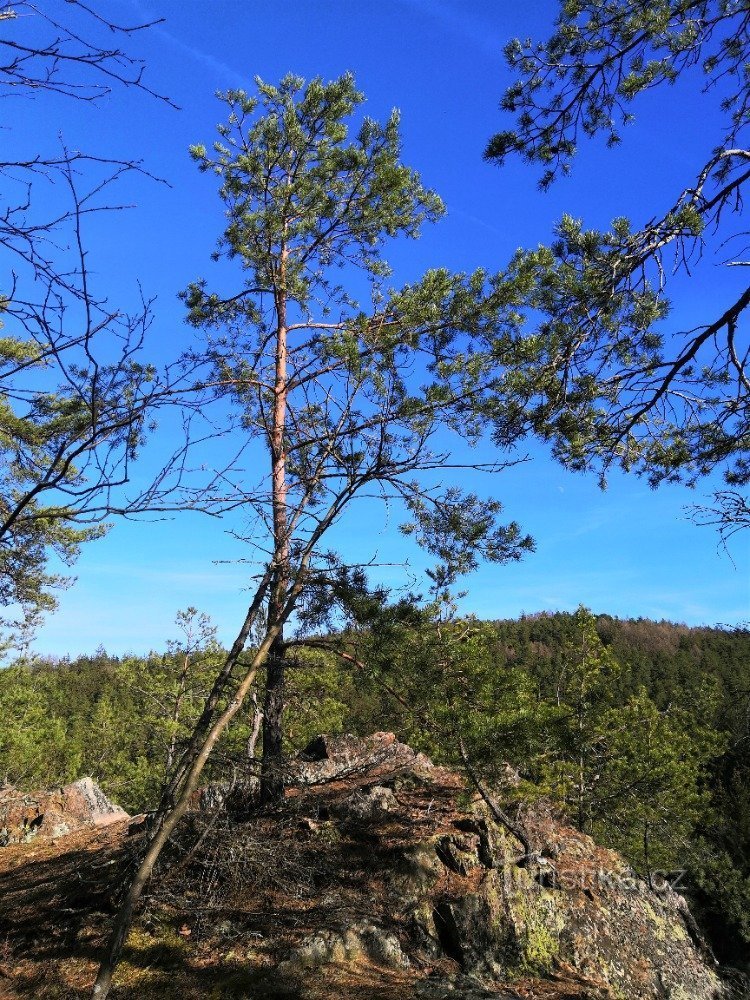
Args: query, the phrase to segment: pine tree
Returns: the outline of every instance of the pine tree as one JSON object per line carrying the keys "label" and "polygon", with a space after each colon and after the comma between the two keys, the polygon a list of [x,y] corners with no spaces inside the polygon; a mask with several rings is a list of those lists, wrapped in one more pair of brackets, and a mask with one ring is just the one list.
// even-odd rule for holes
{"label": "pine tree", "polygon": [[[746,3],[728,0],[656,0],[645,5],[619,0],[562,0],[555,31],[544,41],[512,39],[504,51],[516,78],[505,94],[501,106],[515,118],[513,125],[490,139],[485,156],[500,165],[513,155],[542,167],[542,188],[569,172],[585,141],[600,136],[613,148],[624,140],[640,95],[676,82],[696,85],[693,99],[697,116],[712,105],[721,117],[716,135],[706,133],[705,162],[676,189],[673,202],[644,223],[632,223],[613,202],[610,230],[587,229],[581,220],[564,215],[551,246],[517,254],[511,268],[533,276],[530,301],[541,314],[536,332],[545,343],[547,382],[537,413],[538,428],[553,441],[558,456],[573,468],[597,468],[603,476],[614,463],[646,475],[653,484],[683,479],[692,482],[716,469],[723,471],[727,488],[717,493],[715,506],[698,508],[698,517],[717,523],[726,535],[750,523],[749,503],[741,488],[750,481],[747,322],[750,293],[746,280],[745,227],[742,220],[750,171],[748,84],[750,80],[750,16]],[[701,273],[702,259],[716,254],[715,263],[731,264],[734,282],[723,303],[711,296],[686,329],[670,328],[668,295],[674,274],[710,283],[710,274]],[[654,138],[657,144],[672,141],[667,127]],[[536,358],[529,376],[539,378]],[[675,148],[675,160],[690,160]],[[665,102],[664,119],[668,126],[670,109]]]}
{"label": "pine tree", "polygon": [[[262,667],[266,671],[261,792],[266,802],[278,801],[283,793],[283,725],[286,623],[310,592],[328,593],[333,603],[354,568],[324,544],[328,531],[360,497],[374,494],[400,507],[408,519],[403,527],[435,557],[434,586],[445,589],[483,557],[499,562],[518,558],[532,546],[516,524],[497,524],[501,505],[449,485],[436,487],[430,475],[450,463],[439,436],[449,430],[459,442],[476,443],[485,431],[487,412],[493,410],[497,435],[509,446],[528,428],[523,403],[504,365],[516,349],[522,284],[499,275],[431,270],[419,281],[399,289],[389,288],[385,247],[396,236],[415,238],[424,222],[439,219],[443,204],[400,159],[399,117],[395,111],[383,125],[364,117],[350,139],[348,123],[363,100],[350,74],[328,83],[286,76],[277,87],[258,81],[258,97],[234,90],[224,96],[230,114],[211,153],[201,144],[191,150],[201,170],[218,176],[227,221],[216,256],[237,265],[237,282],[229,291],[212,292],[204,279],[191,284],[184,295],[191,324],[205,332],[206,382],[232,407],[226,429],[243,461],[215,476],[220,503],[242,507],[259,530],[250,540],[261,568],[254,598],[194,731],[167,784],[144,859],[126,898],[96,984],[96,996],[106,996],[133,908],[163,846],[184,810],[213,747],[239,712]],[[243,659],[247,639],[260,622],[258,647]],[[366,307],[354,299],[354,286],[370,299]],[[221,708],[231,679],[232,699]]]}
{"label": "pine tree", "polygon": [[623,853],[638,871],[650,881],[655,871],[666,874],[692,865],[694,853],[690,843],[696,829],[709,815],[710,795],[708,783],[708,764],[722,752],[724,744],[721,734],[695,722],[684,710],[673,708],[660,712],[642,689],[622,707],[609,709],[602,719],[601,737],[604,742],[602,768],[592,826],[594,834]]}
{"label": "pine tree", "polygon": [[582,606],[577,612],[574,621],[574,637],[563,644],[561,669],[557,679],[556,706],[560,713],[557,720],[558,756],[542,767],[543,781],[552,788],[553,794],[567,805],[580,831],[591,832],[593,816],[597,814],[603,763],[606,754],[605,737],[605,719],[612,704],[615,685],[621,668],[614,656],[603,645],[596,631],[596,618]]}

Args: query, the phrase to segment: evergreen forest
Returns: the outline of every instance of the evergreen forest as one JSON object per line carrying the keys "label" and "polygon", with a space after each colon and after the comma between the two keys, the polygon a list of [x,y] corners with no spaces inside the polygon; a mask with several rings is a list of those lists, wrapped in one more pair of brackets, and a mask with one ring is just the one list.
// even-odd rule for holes
{"label": "evergreen forest", "polygon": [[[514,621],[455,620],[437,627],[403,605],[375,611],[379,618],[320,641],[320,648],[305,648],[290,657],[284,755],[299,751],[317,733],[391,731],[438,762],[460,767],[463,753],[486,781],[503,790],[507,808],[521,814],[525,803],[542,799],[599,842],[623,852],[640,878],[668,880],[687,893],[720,960],[741,966],[750,944],[750,770],[746,748],[750,737],[750,631],[689,627],[664,621],[624,620],[589,612],[533,614]],[[131,813],[149,810],[158,797],[166,769],[196,723],[218,662],[225,656],[206,617],[190,608],[178,616],[184,639],[148,656],[109,656],[103,648],[81,658],[22,658],[0,673],[0,712],[6,723],[0,733],[1,780],[25,790],[62,784],[87,773]],[[247,784],[259,775],[258,708],[252,700],[226,731],[204,780]]]}

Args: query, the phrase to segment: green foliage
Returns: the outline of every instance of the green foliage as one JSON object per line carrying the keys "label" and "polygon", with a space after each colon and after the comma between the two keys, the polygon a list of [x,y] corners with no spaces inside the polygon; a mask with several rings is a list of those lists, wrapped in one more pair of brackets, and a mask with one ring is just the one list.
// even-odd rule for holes
{"label": "green foliage", "polygon": [[514,668],[499,669],[494,653],[495,638],[492,626],[474,619],[434,623],[425,615],[421,623],[395,627],[386,642],[382,632],[377,631],[359,648],[364,661],[372,666],[374,682],[380,681],[399,696],[399,702],[389,710],[398,717],[398,729],[404,739],[444,763],[460,766],[459,737],[463,739],[473,758],[483,760],[492,776],[500,774],[506,763],[528,758],[537,752],[548,722],[548,716],[536,697],[535,685],[526,673]]}
{"label": "green foliage", "polygon": [[[640,874],[686,870],[683,882],[725,960],[739,961],[750,940],[750,781],[746,757],[750,697],[750,634],[645,621],[625,621],[586,613],[527,616],[514,622],[443,619],[407,600],[392,604],[353,581],[349,570],[342,595],[351,599],[348,631],[312,640],[323,645],[288,647],[286,753],[293,754],[319,732],[349,731],[362,735],[387,728],[440,763],[461,767],[458,738],[489,785],[499,787],[511,803],[541,796],[554,797],[597,841],[620,850]],[[179,747],[197,715],[221,654],[212,639],[210,624],[191,608],[178,619],[182,636],[166,654],[116,659],[103,652],[71,662],[31,662],[0,671],[0,779],[31,790],[92,774],[113,797],[133,812],[154,806],[171,746]],[[231,727],[205,780],[225,779],[227,772],[256,773],[246,751],[254,720],[252,705]],[[509,766],[520,775],[520,785],[508,784]],[[311,622],[322,623],[321,610],[310,607]]]}
{"label": "green foliage", "polygon": [[351,717],[352,705],[356,700],[357,678],[349,667],[333,654],[324,650],[302,649],[296,652],[289,665],[289,679],[286,686],[286,721],[284,734],[287,752],[293,753],[305,747],[314,736],[323,733],[341,733]]}
{"label": "green foliage", "polygon": [[[390,709],[401,734],[442,762],[460,766],[459,740],[489,783],[505,784],[506,794],[525,800],[544,795],[560,803],[580,829],[621,850],[644,877],[657,869],[670,870],[685,863],[686,845],[709,816],[708,767],[725,749],[725,738],[703,720],[675,705],[660,711],[642,687],[629,693],[630,681],[611,648],[602,643],[594,616],[584,608],[566,619],[547,652],[555,651],[554,669],[536,670],[544,650],[527,642],[529,657],[522,665],[500,652],[496,627],[470,619],[445,622],[425,620],[396,629],[390,638],[379,631],[359,643],[360,655],[372,667],[372,677],[398,695],[398,703]],[[715,697],[692,698],[694,712],[716,710]],[[505,781],[508,764],[519,773],[521,784],[511,791]]]}
{"label": "green foliage", "polygon": [[167,763],[191,729],[203,705],[221,652],[204,617],[189,609],[178,617],[178,624],[188,624],[188,636],[161,656],[113,658],[100,649],[95,656],[50,664],[34,661],[0,671],[0,708],[9,722],[0,737],[0,777],[25,789],[54,786],[88,774],[128,810],[136,812],[152,807],[161,787]]}
{"label": "green foliage", "polygon": [[[384,126],[366,117],[350,143],[346,121],[364,100],[350,73],[325,85],[318,77],[308,83],[289,73],[276,88],[256,78],[258,98],[236,89],[219,96],[229,107],[228,123],[218,126],[219,137],[210,155],[204,146],[194,145],[190,152],[202,171],[211,171],[221,178],[220,196],[228,206],[230,220],[220,245],[229,258],[239,257],[249,274],[248,287],[270,290],[278,283],[278,264],[284,259],[284,291],[303,309],[309,308],[312,293],[323,279],[324,269],[347,259],[375,278],[388,273],[379,256],[385,239],[399,234],[416,237],[424,220],[436,220],[444,211],[440,198],[423,187],[417,174],[400,163],[399,113],[394,111]],[[223,323],[237,314],[247,317],[247,304],[240,298],[228,303],[204,295],[201,285],[193,285],[186,295],[192,323]]]}
{"label": "green foliage", "polygon": [[709,820],[708,766],[719,757],[726,744],[726,738],[678,708],[660,712],[642,688],[636,695],[631,696],[622,708],[611,708],[604,716],[601,736],[606,752],[597,791],[598,807],[592,826],[593,835],[624,853],[639,873],[648,876],[654,871],[671,872],[692,863],[690,844],[701,824]]}
{"label": "green foliage", "polygon": [[[51,317],[37,316],[33,335],[14,317],[14,334],[0,339],[0,569],[0,601],[5,609],[0,625],[28,633],[37,625],[41,613],[55,608],[54,590],[66,584],[65,578],[46,569],[51,554],[67,566],[73,564],[83,543],[101,537],[107,528],[103,521],[114,506],[113,490],[127,480],[129,467],[145,438],[152,410],[164,397],[164,390],[153,370],[133,359],[138,320],[114,315],[97,322],[99,358],[94,353],[93,335],[65,337],[50,328]],[[102,355],[113,353],[105,335],[117,340],[122,355],[113,363],[106,363]]]}
{"label": "green foliage", "polygon": [[[580,222],[564,216],[551,246],[516,254],[510,272],[525,273],[530,281],[529,303],[542,314],[531,336],[540,339],[542,357],[521,368],[533,382],[540,366],[545,376],[532,412],[535,429],[553,443],[557,457],[574,469],[596,468],[603,479],[613,463],[647,476],[652,484],[685,480],[692,484],[718,467],[731,487],[744,487],[750,480],[748,457],[747,358],[741,326],[750,303],[750,292],[741,278],[730,299],[705,320],[698,316],[692,329],[669,335],[667,287],[671,272],[680,270],[692,278],[710,248],[727,264],[728,247],[742,244],[743,190],[747,182],[750,66],[750,12],[744,0],[657,0],[647,5],[615,0],[562,2],[555,32],[544,42],[512,40],[505,55],[517,78],[506,93],[501,107],[515,117],[515,126],[492,137],[484,155],[500,165],[512,154],[542,167],[542,189],[570,170],[582,140],[602,135],[610,147],[619,144],[638,95],[681,78],[689,85],[702,69],[705,86],[694,94],[695,110],[713,98],[724,118],[724,130],[706,148],[704,166],[675,193],[674,204],[639,227],[616,217],[608,231],[586,231]],[[732,490],[716,493],[713,507],[697,508],[697,517],[719,526],[725,537],[748,522],[746,497]]]}
{"label": "green foliage", "polygon": [[722,144],[730,147],[747,121],[747,87],[750,82],[747,60],[747,5],[726,0],[656,0],[646,6],[616,0],[561,2],[556,32],[544,43],[514,39],[504,48],[507,61],[520,77],[507,91],[502,102],[503,109],[517,116],[518,128],[495,135],[488,144],[486,157],[501,162],[511,153],[519,154],[527,161],[544,165],[541,186],[548,186],[558,172],[568,173],[581,136],[590,137],[602,133],[610,147],[621,143],[621,127],[632,123],[631,102],[640,94],[664,83],[673,83],[683,71],[698,63],[705,75],[706,91],[723,78],[735,86],[723,96],[723,108],[730,118]]}
{"label": "green foliage", "polygon": [[580,829],[586,832],[591,832],[593,820],[602,810],[602,797],[607,798],[607,793],[601,791],[602,773],[609,756],[607,741],[609,714],[614,699],[613,690],[620,668],[614,656],[602,644],[596,631],[594,616],[581,607],[575,615],[572,638],[563,643],[561,669],[556,683],[555,702],[558,709],[557,744],[540,764],[540,777],[553,796],[566,806]]}
{"label": "green foliage", "polygon": [[37,674],[24,665],[0,671],[0,716],[4,720],[0,732],[0,780],[27,788],[37,788],[71,780],[79,774],[80,761],[75,740],[70,740],[65,718],[49,712],[50,678],[46,676],[41,684]]}

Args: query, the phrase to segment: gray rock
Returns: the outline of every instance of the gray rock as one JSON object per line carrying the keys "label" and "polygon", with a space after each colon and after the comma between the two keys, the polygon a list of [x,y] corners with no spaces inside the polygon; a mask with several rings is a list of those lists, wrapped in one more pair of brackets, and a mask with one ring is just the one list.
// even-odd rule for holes
{"label": "gray rock", "polygon": [[354,926],[344,931],[321,931],[311,936],[293,950],[291,955],[278,965],[280,975],[293,977],[304,971],[316,969],[326,965],[336,963],[355,962],[365,956],[377,964],[394,969],[406,969],[411,965],[396,935],[372,924]]}
{"label": "gray rock", "polygon": [[381,732],[364,739],[347,734],[330,736],[320,735],[315,737],[295,759],[289,762],[289,774],[292,781],[305,786],[329,782],[344,776],[371,771],[380,768],[386,771],[396,772],[406,768],[426,770],[432,767],[428,759],[404,744],[399,743],[393,733]]}
{"label": "gray rock", "polygon": [[410,968],[410,960],[403,951],[399,940],[396,935],[374,925],[367,925],[355,932],[362,941],[366,952],[371,959],[378,964],[391,968],[402,969]]}
{"label": "gray rock", "polygon": [[366,790],[357,790],[342,802],[335,803],[331,812],[338,817],[363,822],[375,820],[392,811],[397,805],[397,800],[393,791],[389,788],[382,786],[374,786]]}

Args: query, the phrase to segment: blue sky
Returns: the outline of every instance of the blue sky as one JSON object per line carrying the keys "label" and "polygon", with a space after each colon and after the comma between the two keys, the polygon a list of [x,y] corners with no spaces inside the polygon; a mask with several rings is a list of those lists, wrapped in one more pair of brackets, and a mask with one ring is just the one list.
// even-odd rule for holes
{"label": "blue sky", "polygon": [[[286,72],[330,78],[352,69],[367,98],[366,113],[381,119],[395,106],[401,108],[405,159],[446,201],[449,216],[417,241],[390,254],[396,284],[415,278],[429,267],[500,269],[516,248],[549,241],[554,222],[566,211],[597,227],[624,213],[640,223],[667,208],[688,176],[704,162],[716,141],[715,94],[697,105],[689,78],[665,92],[656,91],[636,106],[637,119],[619,150],[608,152],[595,142],[582,149],[572,176],[539,194],[536,171],[516,162],[501,170],[482,161],[482,150],[491,133],[508,126],[497,106],[508,80],[501,48],[510,37],[547,34],[557,5],[549,0],[513,4],[476,0],[381,0],[379,4],[342,0],[101,0],[99,8],[121,23],[165,17],[166,22],[135,39],[129,49],[146,60],[148,83],[181,106],[177,112],[136,92],[119,93],[95,106],[47,98],[22,104],[23,114],[14,114],[10,140],[19,151],[54,144],[58,131],[70,147],[141,159],[171,186],[134,178],[122,185],[121,198],[135,209],[91,223],[88,232],[90,256],[100,286],[113,302],[132,301],[138,280],[158,302],[148,350],[156,360],[168,360],[190,341],[177,291],[199,276],[212,274],[209,257],[221,228],[221,207],[212,178],[199,174],[186,153],[191,142],[211,143],[223,112],[214,91],[239,86],[251,89],[255,74],[275,83]],[[498,495],[511,517],[535,537],[538,550],[519,565],[484,567],[467,581],[463,609],[488,618],[545,610],[573,610],[579,603],[622,617],[666,618],[693,624],[732,624],[750,619],[749,540],[735,539],[728,558],[710,529],[694,527],[683,510],[701,495],[672,485],[653,492],[639,479],[614,474],[605,493],[593,479],[564,472],[538,445],[529,446],[530,460],[492,480],[480,478],[471,486]],[[106,538],[86,547],[75,569],[76,584],[61,596],[59,611],[45,623],[33,648],[59,656],[104,646],[113,653],[163,648],[177,610],[193,604],[213,617],[222,639],[229,642],[243,615],[249,569],[236,559],[248,554],[225,531],[235,526],[187,514],[168,522],[116,523]],[[417,577],[422,564],[383,514],[368,508],[366,538],[361,513],[337,527],[337,543],[366,558],[375,538],[384,579],[396,585],[404,581],[403,561]],[[680,303],[671,320],[675,329],[693,326],[729,295],[739,276],[705,261],[693,283],[681,287]],[[141,476],[158,464],[169,428],[164,426],[144,454]]]}

